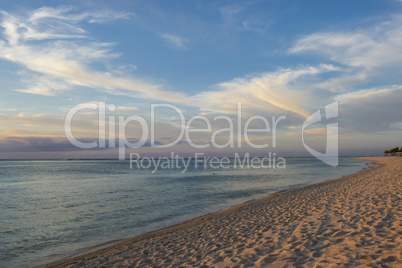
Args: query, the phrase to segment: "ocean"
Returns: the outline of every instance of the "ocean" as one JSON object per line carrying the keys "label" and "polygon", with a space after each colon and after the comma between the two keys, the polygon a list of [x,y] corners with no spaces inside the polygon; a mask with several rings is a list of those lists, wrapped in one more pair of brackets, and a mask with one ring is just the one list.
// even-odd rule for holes
{"label": "ocean", "polygon": [[314,158],[286,158],[285,168],[241,168],[235,165],[235,159],[230,159],[225,168],[214,168],[210,166],[199,168],[194,160],[189,160],[187,169],[171,168],[160,170],[153,169],[153,164],[149,162],[149,168],[130,167],[129,161],[107,160],[33,161],[0,161],[0,267],[32,267],[89,251],[110,243],[170,226],[197,217],[235,206],[251,200],[259,199],[276,192],[338,178],[372,167],[368,162],[353,160],[348,157],[340,157],[338,167],[331,167]]}

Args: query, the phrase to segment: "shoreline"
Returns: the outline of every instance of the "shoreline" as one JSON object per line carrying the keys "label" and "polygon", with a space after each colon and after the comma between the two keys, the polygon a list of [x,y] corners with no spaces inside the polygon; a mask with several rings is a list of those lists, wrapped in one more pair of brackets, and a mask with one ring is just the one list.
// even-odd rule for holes
{"label": "shoreline", "polygon": [[[248,209],[254,209],[254,207],[263,205],[263,204],[285,196],[289,196],[296,195],[300,192],[310,189],[333,185],[334,183],[349,180],[357,176],[365,176],[376,171],[377,171],[386,166],[387,165],[383,163],[376,157],[367,157],[363,158],[354,158],[357,160],[370,161],[370,165],[376,165],[376,167],[371,168],[360,171],[351,175],[332,180],[304,186],[278,192],[257,200],[252,200],[237,206],[214,213],[209,214],[186,221],[180,224],[175,225],[162,229],[141,235],[126,239],[98,248],[86,253],[70,257],[40,266],[41,267],[63,267],[87,265],[91,266],[95,266],[99,264],[84,263],[90,260],[105,259],[106,256],[115,254],[119,252],[123,252],[133,248],[137,245],[147,243],[148,241],[165,239],[166,236],[171,236],[181,232],[196,228],[202,225],[208,224],[215,220],[225,216],[232,215]],[[153,265],[153,263],[148,263],[148,265]],[[121,261],[125,260],[119,259]]]}

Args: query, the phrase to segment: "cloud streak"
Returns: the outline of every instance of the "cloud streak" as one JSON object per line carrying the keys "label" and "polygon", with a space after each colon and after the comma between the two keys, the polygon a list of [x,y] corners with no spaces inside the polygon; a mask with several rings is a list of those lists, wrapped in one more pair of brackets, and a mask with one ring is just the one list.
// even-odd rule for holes
{"label": "cloud streak", "polygon": [[[74,146],[69,140],[64,137],[6,137],[0,139],[0,151],[4,153],[5,152],[65,152],[88,151],[99,151],[106,150],[117,147],[115,140],[113,143],[113,147],[110,147],[112,144],[109,140],[106,140],[106,145],[104,148],[98,147],[88,149],[84,149]],[[99,140],[92,138],[81,138],[79,142],[88,143],[96,142]],[[133,144],[138,143],[139,140],[134,138],[128,138],[127,141]],[[151,147],[151,142],[147,142],[141,147]],[[156,140],[155,144],[159,145],[163,144]]]}
{"label": "cloud streak", "polygon": [[331,60],[348,66],[357,67],[369,70],[377,69],[382,67],[401,66],[402,58],[402,48],[401,44],[402,32],[402,15],[394,16],[389,20],[382,22],[365,29],[358,29],[354,31],[346,32],[325,32],[312,34],[298,40],[294,46],[288,51],[291,53],[314,52],[329,56]]}
{"label": "cloud streak", "polygon": [[308,117],[309,111],[302,106],[302,101],[312,97],[308,85],[303,82],[306,78],[320,74],[337,70],[334,66],[328,65],[321,65],[317,67],[308,66],[295,69],[284,69],[271,73],[266,73],[245,78],[240,78],[219,84],[219,90],[215,91],[203,92],[196,97],[201,100],[202,108],[207,111],[213,111],[225,113],[236,113],[237,106],[237,102],[241,101],[243,106],[256,111],[262,111],[269,112],[273,115],[278,114],[286,114],[288,113],[295,114],[302,118]]}
{"label": "cloud streak", "polygon": [[[4,40],[0,40],[0,57],[23,66],[28,87],[15,89],[21,92],[49,96],[54,96],[78,87],[89,87],[111,94],[124,95],[137,98],[147,98],[174,103],[189,104],[204,111],[215,112],[235,113],[236,103],[240,100],[251,110],[278,113],[284,112],[303,117],[307,116],[308,112],[301,103],[302,99],[310,98],[303,82],[304,77],[317,75],[324,72],[333,71],[337,69],[330,65],[310,66],[291,69],[283,69],[276,72],[266,73],[236,79],[218,84],[215,91],[206,91],[193,96],[188,96],[182,93],[164,90],[162,86],[125,76],[118,76],[112,73],[94,70],[89,67],[93,62],[113,60],[120,55],[112,52],[113,43],[103,43],[90,40],[87,33],[80,25],[85,22],[94,23],[105,17],[105,13],[73,13],[71,8],[64,7],[58,8],[51,8],[45,7],[32,11],[27,18],[10,14],[3,12],[2,24]],[[161,37],[176,47],[182,49],[187,41],[177,36],[163,33]],[[128,14],[113,13],[109,20],[127,18]],[[32,42],[32,40],[40,40],[40,43]],[[296,98],[288,98],[289,94]]]}
{"label": "cloud streak", "polygon": [[180,48],[184,48],[186,43],[188,41],[178,36],[170,34],[161,34],[160,36],[169,44],[173,46],[173,47]]}
{"label": "cloud streak", "polygon": [[[113,59],[120,55],[111,52],[112,43],[105,43],[90,41],[81,41],[88,38],[84,29],[78,26],[78,22],[86,21],[90,23],[97,23],[115,19],[127,18],[128,14],[113,13],[71,13],[71,8],[49,8],[45,7],[32,12],[28,18],[20,17],[3,12],[1,25],[4,29],[3,33],[4,39],[0,41],[0,58],[19,64],[31,72],[28,79],[33,85],[25,89],[17,89],[23,92],[51,96],[71,89],[78,86],[90,87],[113,94],[122,94],[135,97],[152,98],[172,102],[183,102],[188,101],[188,97],[181,93],[164,91],[157,85],[137,79],[122,77],[117,77],[110,73],[93,70],[88,66],[95,61]],[[40,43],[30,42],[33,40],[40,40]]]}

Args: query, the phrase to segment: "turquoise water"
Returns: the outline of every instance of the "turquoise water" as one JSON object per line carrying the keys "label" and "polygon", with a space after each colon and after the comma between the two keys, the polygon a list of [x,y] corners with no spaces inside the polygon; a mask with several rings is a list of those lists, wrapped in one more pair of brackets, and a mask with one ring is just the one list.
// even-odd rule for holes
{"label": "turquoise water", "polygon": [[286,169],[241,169],[231,166],[226,169],[196,169],[194,161],[190,161],[189,169],[184,173],[177,169],[162,170],[152,174],[152,169],[131,169],[128,161],[85,160],[75,161],[0,161],[0,267],[29,267],[46,263],[87,251],[108,243],[162,228],[199,216],[214,212],[240,204],[253,199],[258,199],[279,191],[342,177],[370,167],[369,163],[342,157],[338,167],[333,168],[313,158],[286,158]]}

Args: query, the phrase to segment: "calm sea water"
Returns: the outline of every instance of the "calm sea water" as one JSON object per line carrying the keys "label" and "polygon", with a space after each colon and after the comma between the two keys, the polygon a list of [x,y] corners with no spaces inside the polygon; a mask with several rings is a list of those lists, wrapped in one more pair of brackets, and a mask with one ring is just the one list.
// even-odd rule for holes
{"label": "calm sea water", "polygon": [[130,169],[129,161],[0,161],[0,267],[31,267],[88,251],[105,244],[179,223],[192,218],[214,212],[274,193],[279,191],[342,177],[370,167],[367,162],[353,160],[343,157],[336,169],[312,158],[286,158],[286,169],[242,169],[231,167],[227,169],[196,169],[193,160],[185,174],[176,169],[158,171]]}

